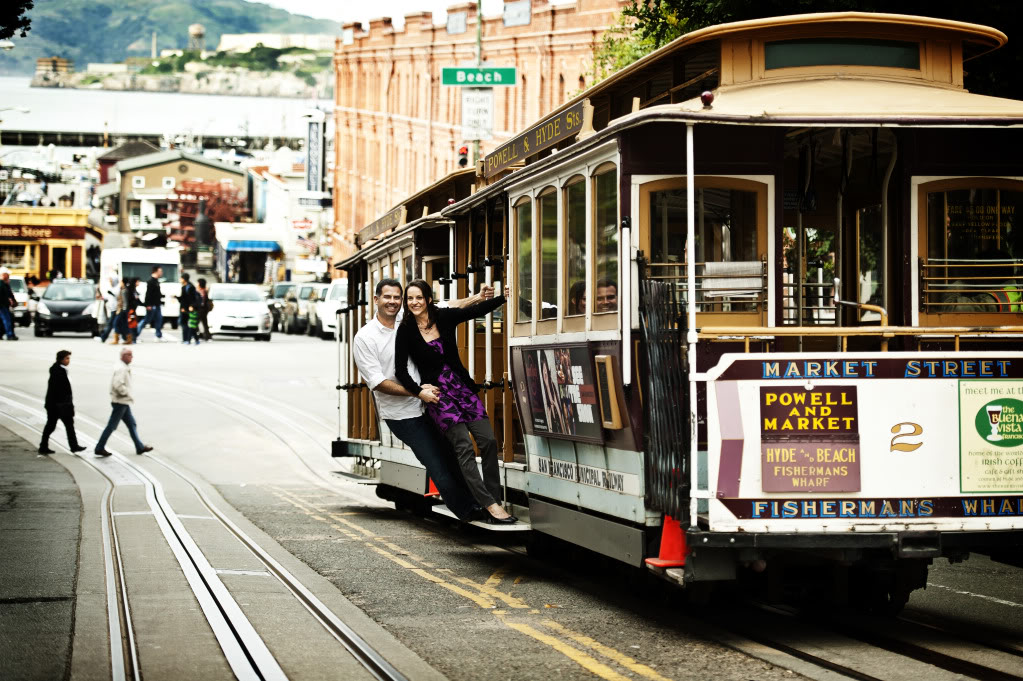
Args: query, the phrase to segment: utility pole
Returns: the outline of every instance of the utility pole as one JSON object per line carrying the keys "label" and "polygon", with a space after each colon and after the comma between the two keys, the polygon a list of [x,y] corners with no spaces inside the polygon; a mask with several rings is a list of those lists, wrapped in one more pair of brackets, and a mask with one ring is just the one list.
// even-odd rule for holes
{"label": "utility pole", "polygon": [[[481,67],[483,63],[482,56],[482,0],[477,0],[477,16],[476,45],[476,66]],[[473,142],[473,166],[475,168],[480,158],[480,140],[476,138]]]}

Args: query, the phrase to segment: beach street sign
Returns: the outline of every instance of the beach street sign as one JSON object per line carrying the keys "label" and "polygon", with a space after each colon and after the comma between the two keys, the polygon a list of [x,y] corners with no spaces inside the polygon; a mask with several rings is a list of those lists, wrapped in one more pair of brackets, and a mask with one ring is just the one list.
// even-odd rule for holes
{"label": "beach street sign", "polygon": [[480,67],[472,66],[470,67],[442,67],[442,85],[449,86],[483,87],[500,86],[516,86],[516,67]]}

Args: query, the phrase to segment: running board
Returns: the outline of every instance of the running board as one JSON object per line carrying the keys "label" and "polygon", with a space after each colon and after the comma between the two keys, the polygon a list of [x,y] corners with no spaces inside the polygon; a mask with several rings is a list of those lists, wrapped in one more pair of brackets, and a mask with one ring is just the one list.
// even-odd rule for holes
{"label": "running board", "polygon": [[[531,531],[531,524],[520,519],[518,522],[508,525],[491,524],[483,521],[472,521],[467,524],[489,531],[504,532],[520,532]],[[432,512],[457,520],[457,516],[445,505],[441,504],[432,505]]]}

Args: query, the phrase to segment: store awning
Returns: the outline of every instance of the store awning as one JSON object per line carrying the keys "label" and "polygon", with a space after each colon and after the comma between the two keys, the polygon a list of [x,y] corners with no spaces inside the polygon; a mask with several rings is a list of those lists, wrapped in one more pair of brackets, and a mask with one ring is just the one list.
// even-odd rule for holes
{"label": "store awning", "polygon": [[274,241],[258,240],[229,240],[224,250],[230,251],[243,252],[273,252],[282,250],[278,242]]}

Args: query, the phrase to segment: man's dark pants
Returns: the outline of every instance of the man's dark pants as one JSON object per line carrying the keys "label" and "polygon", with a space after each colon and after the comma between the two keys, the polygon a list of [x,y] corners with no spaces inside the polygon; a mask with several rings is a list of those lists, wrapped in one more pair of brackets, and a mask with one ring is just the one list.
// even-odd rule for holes
{"label": "man's dark pants", "polygon": [[416,418],[396,420],[384,419],[392,433],[413,450],[414,455],[423,464],[448,508],[461,519],[468,519],[476,504],[458,469],[455,467],[449,444],[425,414]]}
{"label": "man's dark pants", "polygon": [[71,449],[76,449],[79,445],[74,426],[74,408],[69,404],[64,405],[58,405],[46,409],[47,419],[42,435],[40,449],[47,449],[50,437],[55,430],[58,420],[64,424],[67,434],[68,444]]}

